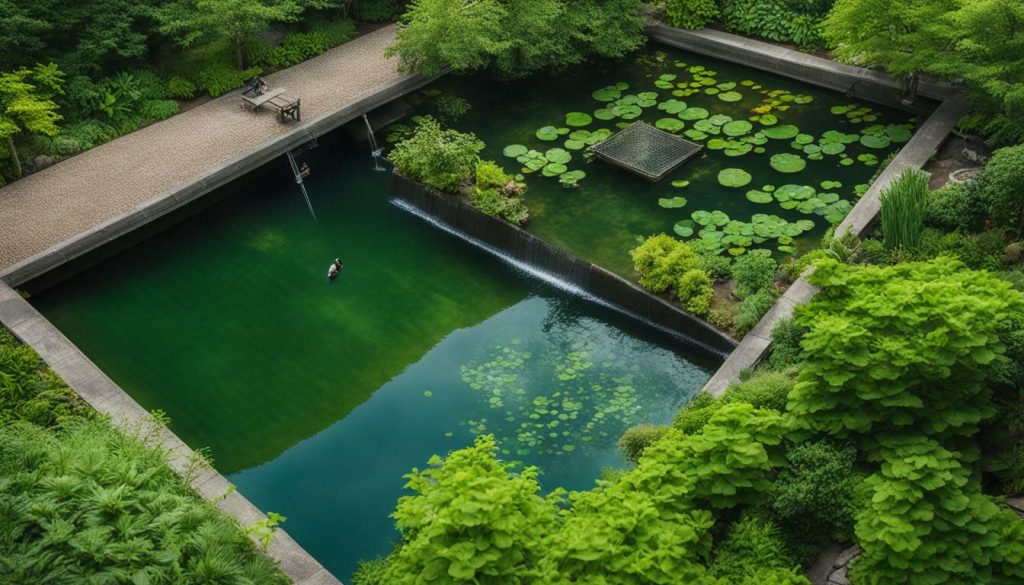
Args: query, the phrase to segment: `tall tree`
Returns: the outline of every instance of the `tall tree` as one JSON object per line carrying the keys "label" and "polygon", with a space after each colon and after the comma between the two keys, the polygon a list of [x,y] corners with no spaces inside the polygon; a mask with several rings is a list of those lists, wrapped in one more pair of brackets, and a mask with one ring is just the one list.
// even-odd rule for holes
{"label": "tall tree", "polygon": [[175,0],[156,10],[157,17],[160,23],[159,31],[172,38],[182,47],[189,47],[204,42],[221,39],[229,41],[234,48],[237,68],[241,70],[246,68],[245,42],[274,23],[294,21],[301,15],[305,5],[295,0]]}
{"label": "tall tree", "polygon": [[16,178],[21,176],[22,170],[13,137],[23,131],[50,136],[56,135],[59,131],[57,124],[62,118],[58,113],[58,105],[51,99],[61,91],[62,75],[54,64],[38,66],[33,70],[23,68],[15,71],[0,73],[0,137],[5,139]]}
{"label": "tall tree", "polygon": [[840,59],[860,64],[881,66],[891,74],[903,78],[907,95],[912,97],[916,91],[919,73],[933,70],[950,60],[954,43],[943,30],[946,25],[945,16],[958,8],[957,0],[906,0],[895,2],[888,0],[838,0],[822,25],[822,35]]}
{"label": "tall tree", "polygon": [[434,75],[448,68],[464,71],[485,68],[490,62],[493,55],[508,48],[509,44],[504,38],[503,29],[508,13],[498,0],[413,0],[409,5],[402,19],[395,43],[384,53],[388,57],[399,55],[402,68],[408,71],[419,71],[426,75]]}

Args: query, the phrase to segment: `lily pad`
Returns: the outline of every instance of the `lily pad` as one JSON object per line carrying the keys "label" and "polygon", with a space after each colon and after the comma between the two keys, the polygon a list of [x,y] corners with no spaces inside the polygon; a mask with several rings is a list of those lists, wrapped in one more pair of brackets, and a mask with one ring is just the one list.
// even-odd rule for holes
{"label": "lily pad", "polygon": [[751,123],[744,120],[737,120],[726,123],[722,128],[723,133],[728,136],[740,136],[749,132],[753,127]]}
{"label": "lily pad", "polygon": [[557,140],[559,136],[558,129],[552,126],[544,126],[536,131],[535,135],[539,140],[546,141],[552,141]]}
{"label": "lily pad", "polygon": [[755,190],[751,190],[746,193],[746,198],[750,201],[756,203],[771,203],[773,200],[773,196],[769,193],[761,191]]}
{"label": "lily pad", "polygon": [[709,114],[708,110],[698,107],[689,107],[679,113],[678,117],[683,120],[689,121],[707,118]]}
{"label": "lily pad", "polygon": [[543,167],[542,174],[548,177],[558,176],[566,172],[567,168],[564,164],[558,163],[549,163]]}
{"label": "lily pad", "polygon": [[659,206],[666,208],[679,208],[684,207],[687,203],[687,198],[680,196],[668,198],[659,198],[658,201]]}
{"label": "lily pad", "polygon": [[821,152],[828,155],[835,155],[841,153],[845,151],[846,145],[840,142],[830,142],[821,144]]}
{"label": "lily pad", "polygon": [[553,148],[546,151],[544,155],[547,160],[551,163],[555,163],[564,164],[568,162],[572,159],[572,155],[567,151],[560,148]]}
{"label": "lily pad", "polygon": [[588,125],[592,123],[593,119],[589,114],[581,112],[571,112],[566,115],[565,122],[567,126],[579,127]]}
{"label": "lily pad", "polygon": [[798,155],[787,153],[782,153],[771,156],[770,165],[777,171],[785,173],[795,173],[803,170],[806,166],[806,161]]}
{"label": "lily pad", "polygon": [[759,116],[757,121],[763,125],[767,126],[771,126],[777,124],[778,119],[775,115],[768,113]]}
{"label": "lily pad", "polygon": [[682,237],[689,237],[693,235],[693,222],[690,220],[684,220],[676,223],[673,227],[673,231],[677,234]]}
{"label": "lily pad", "polygon": [[621,90],[615,85],[611,85],[592,92],[592,98],[598,101],[605,102],[610,102],[619,99],[621,96]]}
{"label": "lily pad", "polygon": [[751,175],[743,169],[733,168],[726,168],[718,173],[718,180],[721,185],[728,187],[741,187],[749,184],[752,179]]}
{"label": "lily pad", "polygon": [[503,150],[503,155],[511,158],[515,158],[527,153],[529,149],[525,146],[520,144],[512,144],[507,146]]}
{"label": "lily pad", "polygon": [[891,142],[890,138],[887,136],[865,135],[860,138],[861,144],[866,147],[876,149],[882,149],[888,147]]}
{"label": "lily pad", "polygon": [[825,180],[820,183],[821,189],[833,189],[842,187],[842,183],[838,181]]}
{"label": "lily pad", "polygon": [[570,138],[564,142],[564,148],[571,150],[581,150],[587,145],[583,141]]}
{"label": "lily pad", "polygon": [[658,109],[664,111],[669,114],[678,114],[687,108],[687,104],[683,101],[672,99],[668,99],[658,104]]}
{"label": "lily pad", "polygon": [[574,186],[581,180],[586,177],[586,173],[581,170],[569,170],[559,175],[559,179],[560,183],[566,186]]}
{"label": "lily pad", "polygon": [[789,139],[793,138],[799,134],[799,130],[797,126],[790,124],[785,124],[766,128],[762,131],[765,136],[772,139]]}
{"label": "lily pad", "polygon": [[672,187],[683,188],[690,184],[689,180],[678,179],[672,181],[671,184]]}
{"label": "lily pad", "polygon": [[661,118],[655,122],[655,126],[660,129],[670,132],[677,132],[685,127],[685,124],[677,118]]}
{"label": "lily pad", "polygon": [[716,96],[721,100],[727,102],[734,102],[739,101],[744,97],[739,92],[733,91],[725,91],[727,92],[720,93]]}
{"label": "lily pad", "polygon": [[600,120],[610,120],[615,118],[615,115],[611,109],[607,108],[602,108],[594,111],[593,117]]}

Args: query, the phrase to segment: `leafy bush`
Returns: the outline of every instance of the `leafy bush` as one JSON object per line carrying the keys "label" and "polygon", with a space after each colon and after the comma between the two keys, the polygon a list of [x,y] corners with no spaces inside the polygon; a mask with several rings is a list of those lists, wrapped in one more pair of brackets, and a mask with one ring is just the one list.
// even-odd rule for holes
{"label": "leafy bush", "polygon": [[927,227],[923,233],[922,241],[918,252],[915,256],[921,259],[928,259],[943,255],[958,258],[971,269],[999,270],[1003,265],[1002,257],[1006,248],[1007,238],[1003,229],[992,229],[976,234],[966,235],[958,231],[945,234]]}
{"label": "leafy bush", "polygon": [[823,41],[818,30],[818,23],[828,9],[821,10],[820,2],[804,4],[790,0],[722,0],[722,14],[724,25],[730,30],[778,42],[791,42],[805,48],[820,46]]}
{"label": "leafy bush", "polygon": [[479,153],[485,145],[472,133],[463,133],[450,129],[443,129],[433,118],[424,117],[417,126],[410,137],[396,144],[388,158],[403,175],[444,191],[455,192],[461,183],[471,177],[479,158]]}
{"label": "leafy bush", "polygon": [[976,182],[962,183],[949,183],[931,193],[927,202],[924,217],[925,225],[949,232],[959,230],[965,232],[976,232],[982,229],[985,217],[985,204],[980,195]]}
{"label": "leafy bush", "polygon": [[658,425],[646,424],[640,424],[632,427],[626,430],[620,438],[618,442],[618,447],[627,460],[637,464],[644,450],[663,436],[664,436],[670,427]]}
{"label": "leafy bush", "polygon": [[376,23],[389,21],[394,15],[396,11],[395,0],[356,0],[355,16],[360,21]]}
{"label": "leafy bush", "polygon": [[529,212],[525,202],[524,195],[525,189],[524,185],[516,182],[513,177],[507,175],[499,165],[491,161],[481,161],[476,165],[475,174],[475,186],[469,197],[471,203],[486,214],[503,219],[516,225],[525,224],[529,218]]}
{"label": "leafy bush", "polygon": [[30,347],[20,344],[6,329],[0,328],[0,427],[5,427],[17,421],[23,421],[42,426],[53,426],[72,416],[84,416],[91,412],[73,392],[55,375],[44,369],[44,363]]}
{"label": "leafy bush", "polygon": [[884,243],[876,239],[867,239],[862,241],[853,259],[856,263],[880,265],[889,263],[889,254],[885,248]]}
{"label": "leafy bush", "polygon": [[700,260],[688,244],[669,235],[662,233],[647,238],[644,242],[630,251],[635,270],[640,274],[639,282],[642,286],[655,293],[664,292],[677,285],[686,273],[699,267]]}
{"label": "leafy bush", "polygon": [[665,13],[669,24],[675,27],[687,29],[701,29],[720,15],[718,4],[715,0],[667,0],[665,7]]}
{"label": "leafy bush", "polygon": [[1012,224],[1018,231],[1019,235],[1024,228],[1024,144],[996,150],[978,177],[978,187],[981,198],[987,202],[989,215],[994,223],[1003,225]]}
{"label": "leafy bush", "polygon": [[704,249],[696,244],[706,241],[699,240],[690,244],[699,257],[700,268],[705,271],[712,280],[723,280],[731,277],[731,273],[732,261],[730,257],[721,255],[716,251]]}
{"label": "leafy bush", "polygon": [[695,268],[687,271],[680,279],[676,287],[676,294],[680,301],[687,310],[696,315],[701,316],[707,315],[714,293],[711,280],[703,270]]}
{"label": "leafy bush", "polygon": [[915,252],[920,245],[924,222],[925,210],[929,195],[928,177],[926,173],[912,169],[907,169],[881,193],[881,230],[883,234],[883,241],[887,249],[910,253]]}
{"label": "leafy bush", "polygon": [[786,407],[787,397],[794,384],[793,376],[788,372],[780,372],[765,370],[759,370],[747,380],[735,383],[726,390],[720,398],[716,399],[706,392],[698,392],[690,402],[677,413],[672,426],[686,434],[694,434],[700,432],[711,416],[727,404],[744,403],[760,409],[769,409],[783,412]]}
{"label": "leafy bush", "polygon": [[135,582],[228,582],[283,583],[288,582],[270,560],[258,553],[240,529],[210,504],[203,501],[166,465],[165,454],[113,430],[105,420],[78,419],[66,422],[58,431],[49,431],[22,421],[0,428],[0,477],[5,478],[0,507],[4,512],[4,535],[0,540],[0,555],[4,560],[5,573],[18,576],[21,582],[87,582],[101,575],[121,575]]}
{"label": "leafy bush", "polygon": [[240,71],[235,68],[229,63],[212,63],[197,72],[196,79],[197,86],[204,88],[207,93],[213,97],[217,97],[226,93],[244,86],[247,81],[262,72],[261,68],[255,67]]}
{"label": "leafy bush", "polygon": [[167,89],[167,93],[171,98],[185,100],[189,100],[195,97],[197,89],[194,83],[180,76],[175,75],[168,80]]}
{"label": "leafy bush", "polygon": [[754,327],[760,320],[772,307],[777,297],[773,288],[764,288],[759,291],[747,297],[741,302],[734,320],[734,325],[739,333],[744,334]]}
{"label": "leafy bush", "polygon": [[259,44],[249,47],[249,61],[271,69],[282,69],[295,65],[325,52],[337,44],[331,41],[345,33],[339,26],[329,31],[334,38],[329,38],[327,34],[318,29],[305,32],[290,32],[284,35],[282,42],[276,46],[269,47]]}
{"label": "leafy bush", "polygon": [[369,560],[363,560],[359,561],[357,568],[352,577],[352,585],[388,585],[386,578],[386,574],[388,569],[389,557],[379,557]]}
{"label": "leafy bush", "polygon": [[852,538],[855,489],[862,479],[855,471],[856,451],[852,445],[839,446],[826,441],[815,441],[794,446],[785,454],[788,464],[781,469],[770,490],[769,507],[791,532],[808,535],[820,543],[829,538],[837,542],[848,542]]}
{"label": "leafy bush", "polygon": [[969,271],[957,260],[941,257],[929,262],[900,264],[891,267],[845,266],[825,259],[809,279],[823,290],[808,304],[796,309],[796,321],[809,329],[801,343],[808,356],[787,404],[798,426],[838,436],[859,438],[869,454],[880,438],[914,433],[943,439],[976,435],[979,423],[993,414],[989,388],[986,382],[1005,352],[997,334],[1001,321],[1024,310],[1024,296],[990,273]]}
{"label": "leafy bush", "polygon": [[736,283],[735,295],[742,300],[768,287],[772,284],[777,268],[777,264],[768,250],[753,250],[737,258],[733,263],[731,270],[731,274]]}
{"label": "leafy bush", "polygon": [[772,330],[772,343],[769,348],[768,363],[774,369],[780,369],[802,363],[805,358],[800,344],[808,329],[792,319],[785,319],[778,322]]}
{"label": "leafy bush", "polygon": [[356,26],[353,21],[346,19],[333,19],[329,20],[316,20],[310,26],[311,31],[318,33],[325,39],[329,48],[333,48],[346,42],[355,36],[356,32]]}
{"label": "leafy bush", "polygon": [[763,576],[764,571],[793,571],[793,585],[804,584],[809,585],[809,581],[794,571],[797,563],[787,552],[782,533],[776,525],[770,520],[750,513],[732,525],[724,541],[715,548],[713,560],[709,568],[714,576],[725,580],[729,583],[741,584],[745,580]]}
{"label": "leafy bush", "polygon": [[171,117],[179,112],[179,107],[176,101],[163,99],[147,100],[140,103],[137,112],[139,117],[147,121],[157,121],[166,119]]}
{"label": "leafy bush", "polygon": [[434,105],[439,117],[444,121],[451,123],[461,119],[471,108],[470,103],[463,98],[455,95],[447,94],[438,95],[434,100]]}

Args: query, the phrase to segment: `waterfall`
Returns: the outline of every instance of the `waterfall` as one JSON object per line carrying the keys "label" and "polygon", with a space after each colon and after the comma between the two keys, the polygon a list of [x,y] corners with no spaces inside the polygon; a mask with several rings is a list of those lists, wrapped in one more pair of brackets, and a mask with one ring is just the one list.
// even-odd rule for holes
{"label": "waterfall", "polygon": [[366,114],[362,116],[367,129],[367,136],[370,144],[371,152],[371,156],[374,162],[374,171],[385,171],[387,169],[381,165],[383,148],[377,143],[374,132]]}

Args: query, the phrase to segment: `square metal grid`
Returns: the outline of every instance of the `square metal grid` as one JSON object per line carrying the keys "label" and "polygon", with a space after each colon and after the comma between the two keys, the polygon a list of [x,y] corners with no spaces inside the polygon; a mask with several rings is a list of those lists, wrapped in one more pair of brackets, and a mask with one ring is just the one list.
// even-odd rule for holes
{"label": "square metal grid", "polygon": [[589,149],[598,157],[610,163],[623,168],[653,181],[659,181],[687,160],[702,151],[702,145],[694,143],[664,131],[644,122],[636,122]]}

